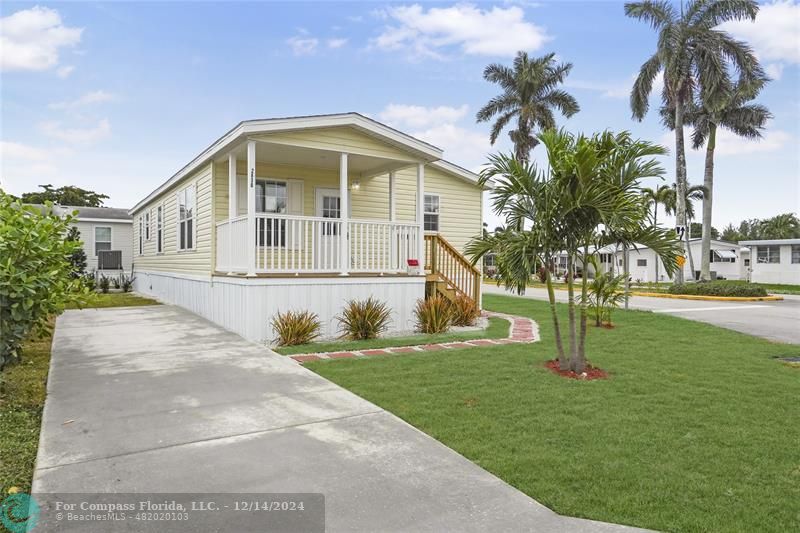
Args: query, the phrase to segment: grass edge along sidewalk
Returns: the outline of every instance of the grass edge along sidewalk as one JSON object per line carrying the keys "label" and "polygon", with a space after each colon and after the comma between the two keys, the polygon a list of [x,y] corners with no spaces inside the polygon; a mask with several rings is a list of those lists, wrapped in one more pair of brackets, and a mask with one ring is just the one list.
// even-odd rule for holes
{"label": "grass edge along sidewalk", "polygon": [[[21,363],[9,367],[0,373],[0,459],[0,500],[12,489],[25,493],[30,490],[37,452],[43,408],[46,398],[46,388],[50,365],[52,342],[52,334],[39,339],[29,339],[24,343]],[[129,293],[98,294],[96,300],[85,309],[97,308],[157,305],[157,301]]]}

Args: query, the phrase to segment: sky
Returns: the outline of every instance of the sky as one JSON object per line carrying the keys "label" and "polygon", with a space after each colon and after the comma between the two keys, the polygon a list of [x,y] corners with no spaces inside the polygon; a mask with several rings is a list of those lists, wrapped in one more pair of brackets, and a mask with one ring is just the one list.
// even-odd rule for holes
{"label": "sky", "polygon": [[[646,24],[625,17],[622,2],[598,1],[524,2],[502,1],[469,3],[303,2],[212,3],[60,2],[0,3],[0,187],[13,194],[36,190],[39,184],[74,185],[110,195],[107,206],[130,208],[235,124],[246,119],[357,111],[441,147],[447,160],[477,171],[489,154],[512,149],[505,132],[493,147],[488,140],[490,124],[475,122],[475,112],[501,90],[481,78],[484,67],[491,63],[510,64],[519,49],[536,56],[554,52],[559,60],[574,64],[564,87],[577,98],[582,111],[558,123],[573,132],[630,131],[637,137],[674,147],[673,135],[662,128],[657,115],[658,97],[642,123],[631,119],[628,97],[636,72],[655,49],[655,34]],[[714,226],[721,229],[728,223],[800,210],[800,2],[784,0],[763,3],[756,21],[731,23],[721,28],[750,43],[773,80],[758,98],[774,115],[759,142],[740,139],[725,131],[718,135],[715,184]],[[704,150],[688,152],[688,175],[691,183],[702,183]],[[672,156],[663,159],[668,184],[675,180]],[[502,222],[487,209],[484,215],[491,228]],[[545,159],[541,146],[533,151],[533,159]]]}

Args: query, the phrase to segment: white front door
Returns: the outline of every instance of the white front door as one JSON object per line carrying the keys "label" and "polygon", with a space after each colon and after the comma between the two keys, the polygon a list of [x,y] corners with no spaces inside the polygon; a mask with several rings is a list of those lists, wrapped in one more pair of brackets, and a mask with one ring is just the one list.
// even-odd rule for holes
{"label": "white front door", "polygon": [[339,190],[332,188],[316,188],[316,217],[335,219],[338,222],[322,222],[316,233],[315,268],[337,270],[339,269],[339,236],[341,212],[341,203]]}

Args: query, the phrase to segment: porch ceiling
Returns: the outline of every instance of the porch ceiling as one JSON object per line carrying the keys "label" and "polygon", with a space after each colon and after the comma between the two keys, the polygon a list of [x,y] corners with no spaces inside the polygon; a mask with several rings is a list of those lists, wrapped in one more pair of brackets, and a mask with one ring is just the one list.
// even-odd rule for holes
{"label": "porch ceiling", "polygon": [[[314,148],[302,147],[260,141],[256,142],[256,163],[266,163],[279,165],[320,168],[338,172],[340,157],[340,152]],[[386,173],[413,165],[415,162],[356,154],[348,154],[348,172],[349,176],[369,177]],[[232,150],[238,160],[246,160],[246,142]],[[227,161],[227,157],[218,161]]]}

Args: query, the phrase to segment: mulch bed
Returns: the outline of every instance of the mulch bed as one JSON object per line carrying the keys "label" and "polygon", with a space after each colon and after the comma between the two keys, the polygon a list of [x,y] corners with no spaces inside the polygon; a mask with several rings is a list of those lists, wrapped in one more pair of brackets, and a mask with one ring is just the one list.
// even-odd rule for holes
{"label": "mulch bed", "polygon": [[593,366],[587,363],[585,372],[582,374],[578,374],[573,371],[562,371],[559,367],[559,361],[556,359],[546,361],[545,366],[554,373],[563,377],[580,380],[584,380],[607,379],[609,376],[607,372],[602,369]]}

